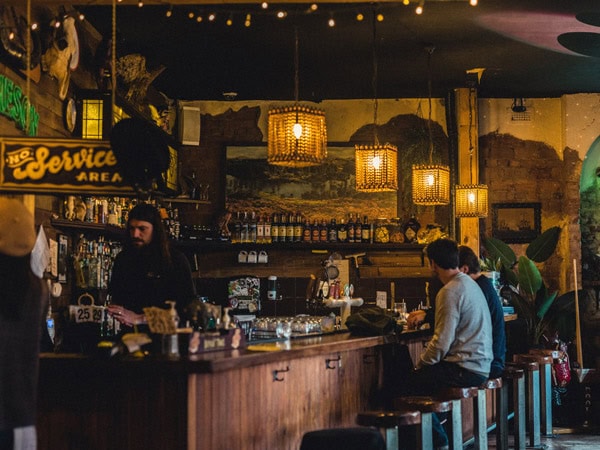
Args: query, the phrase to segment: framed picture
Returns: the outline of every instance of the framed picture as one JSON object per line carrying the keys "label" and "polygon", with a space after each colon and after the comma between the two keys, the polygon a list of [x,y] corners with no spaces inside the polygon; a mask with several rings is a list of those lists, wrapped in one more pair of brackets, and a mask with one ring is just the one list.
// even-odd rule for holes
{"label": "framed picture", "polygon": [[492,236],[507,243],[529,243],[541,234],[541,203],[494,203],[492,206]]}
{"label": "framed picture", "polygon": [[274,212],[300,212],[307,217],[313,219],[347,218],[348,213],[366,215],[371,220],[381,217],[397,217],[397,192],[365,193],[355,191],[355,151],[353,146],[328,145],[328,156],[325,162],[318,166],[301,168],[293,168],[269,165],[267,161],[267,146],[255,146],[227,146],[226,151],[226,205],[231,211],[252,212],[269,215]]}

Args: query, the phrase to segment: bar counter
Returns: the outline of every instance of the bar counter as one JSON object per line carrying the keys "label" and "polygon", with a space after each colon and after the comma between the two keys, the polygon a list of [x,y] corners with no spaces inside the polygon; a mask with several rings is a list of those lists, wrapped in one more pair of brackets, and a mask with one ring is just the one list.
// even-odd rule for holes
{"label": "bar counter", "polygon": [[[303,434],[310,430],[354,425],[357,412],[372,407],[380,375],[382,345],[399,340],[395,337],[358,337],[346,332],[323,336],[291,339],[287,348],[278,350],[272,342],[260,351],[247,349],[209,352],[175,359],[151,356],[137,359],[131,357],[107,359],[80,354],[41,354],[40,364],[38,428],[39,447],[47,450],[62,449],[163,449],[167,450],[184,449],[298,449]],[[401,335],[400,339],[418,352],[429,333],[415,332]]]}

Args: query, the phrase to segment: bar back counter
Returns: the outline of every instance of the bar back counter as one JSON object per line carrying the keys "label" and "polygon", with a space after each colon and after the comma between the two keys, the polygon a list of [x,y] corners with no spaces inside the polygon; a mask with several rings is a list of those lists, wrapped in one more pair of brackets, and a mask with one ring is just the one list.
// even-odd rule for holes
{"label": "bar back counter", "polygon": [[[173,359],[155,357],[137,358],[104,358],[74,354],[45,354],[41,355],[38,424],[39,449],[126,449],[130,450],[223,449],[298,449],[304,432],[324,428],[354,426],[357,412],[373,407],[380,383],[381,348],[397,337],[360,337],[342,333],[251,346],[237,350],[217,351]],[[419,353],[427,336],[419,332],[401,336],[401,341],[407,343],[413,356]]]}

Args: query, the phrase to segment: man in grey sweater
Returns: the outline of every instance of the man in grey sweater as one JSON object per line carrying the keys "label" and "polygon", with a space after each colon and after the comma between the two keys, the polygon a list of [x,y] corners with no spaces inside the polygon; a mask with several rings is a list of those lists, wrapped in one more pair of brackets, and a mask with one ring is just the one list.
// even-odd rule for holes
{"label": "man in grey sweater", "polygon": [[[440,390],[446,387],[459,387],[480,386],[488,377],[493,356],[492,347],[492,328],[489,309],[481,289],[470,277],[459,270],[459,253],[457,243],[448,239],[439,239],[429,244],[426,250],[432,272],[437,275],[444,285],[436,297],[435,326],[433,336],[418,361],[411,385],[415,394],[426,395],[434,395]],[[448,443],[447,435],[439,422],[439,416],[434,422],[434,445],[439,448],[444,448]]]}

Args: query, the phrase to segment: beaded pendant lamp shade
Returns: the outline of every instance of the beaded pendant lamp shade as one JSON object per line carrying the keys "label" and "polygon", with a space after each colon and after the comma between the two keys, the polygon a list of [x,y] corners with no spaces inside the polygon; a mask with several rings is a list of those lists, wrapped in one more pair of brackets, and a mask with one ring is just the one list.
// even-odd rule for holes
{"label": "beaded pendant lamp shade", "polygon": [[450,171],[448,166],[437,164],[433,164],[433,142],[431,125],[432,103],[432,88],[430,62],[434,47],[428,47],[428,86],[429,94],[428,98],[429,106],[428,129],[429,139],[429,164],[412,165],[412,199],[414,204],[431,206],[440,205],[447,205],[450,201]]}
{"label": "beaded pendant lamp shade", "polygon": [[398,187],[397,147],[391,144],[387,143],[380,145],[377,136],[377,114],[378,110],[377,91],[377,72],[378,66],[377,61],[376,40],[376,17],[373,13],[373,77],[372,81],[374,96],[374,120],[373,125],[374,141],[373,145],[355,145],[355,159],[356,191],[367,192],[376,192],[397,191]]}
{"label": "beaded pendant lamp shade", "polygon": [[298,104],[299,88],[298,55],[298,32],[296,27],[295,32],[295,105],[269,109],[268,115],[268,131],[267,160],[269,164],[290,167],[307,167],[321,164],[327,156],[327,135],[324,111],[308,106]]}
{"label": "beaded pendant lamp shade", "polygon": [[473,173],[473,156],[474,150],[472,138],[473,128],[473,110],[472,97],[473,89],[469,89],[469,125],[468,129],[469,135],[469,166],[470,180],[471,184],[459,185],[455,185],[455,216],[461,218],[484,218],[488,216],[488,189],[487,185],[481,184],[474,184]]}

